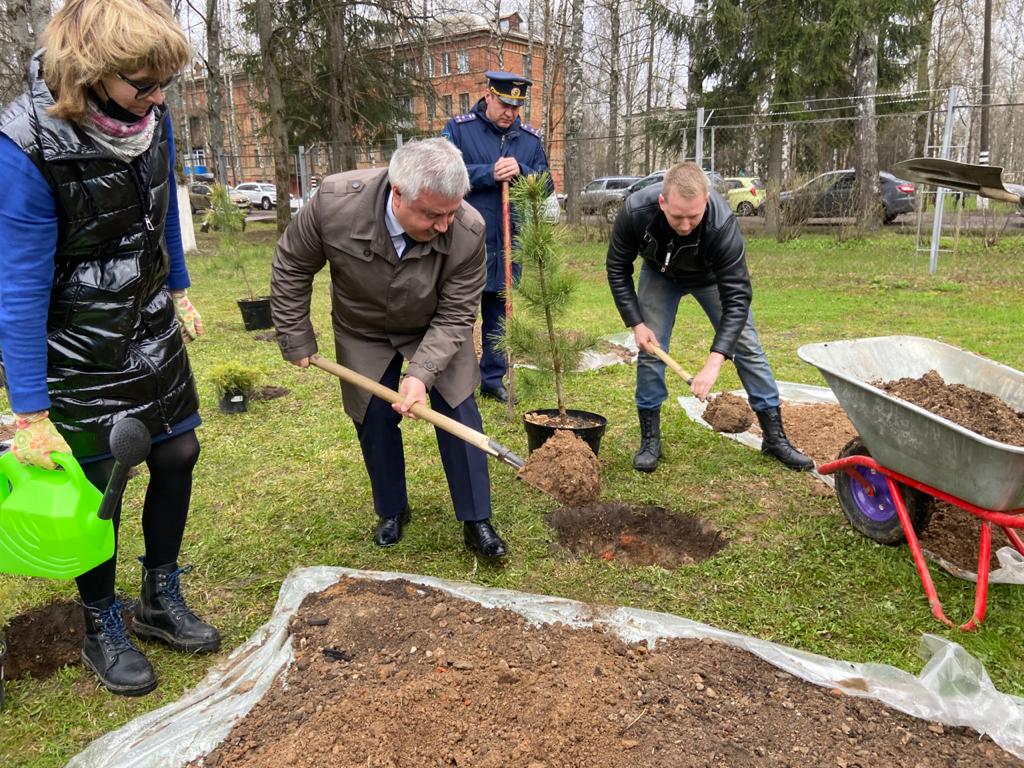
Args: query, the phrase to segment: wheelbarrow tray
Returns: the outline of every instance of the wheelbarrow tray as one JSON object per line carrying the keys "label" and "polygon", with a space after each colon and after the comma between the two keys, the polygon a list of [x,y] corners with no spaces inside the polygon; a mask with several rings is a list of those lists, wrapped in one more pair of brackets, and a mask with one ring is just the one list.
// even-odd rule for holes
{"label": "wheelbarrow tray", "polygon": [[918,378],[935,369],[948,384],[960,384],[998,397],[1017,411],[1024,411],[1024,373],[951,345],[925,338],[909,336],[889,336],[808,344],[798,349],[799,358],[819,369],[873,457],[880,465],[982,508],[998,512],[1024,507],[1024,449],[989,439],[914,404],[899,399],[872,385],[870,381],[889,381],[905,378]]}

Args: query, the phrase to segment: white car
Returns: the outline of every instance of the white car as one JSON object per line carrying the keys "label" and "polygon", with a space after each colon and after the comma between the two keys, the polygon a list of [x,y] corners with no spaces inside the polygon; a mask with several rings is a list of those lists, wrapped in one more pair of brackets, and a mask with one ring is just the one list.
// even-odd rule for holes
{"label": "white car", "polygon": [[269,210],[277,204],[277,195],[276,186],[272,184],[253,182],[244,182],[236,185],[235,189],[248,197],[253,206],[257,206],[264,210]]}

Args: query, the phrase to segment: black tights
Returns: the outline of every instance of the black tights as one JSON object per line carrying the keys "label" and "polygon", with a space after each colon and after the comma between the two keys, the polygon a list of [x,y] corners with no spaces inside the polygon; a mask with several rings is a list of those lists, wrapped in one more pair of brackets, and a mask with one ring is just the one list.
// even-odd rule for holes
{"label": "black tights", "polygon": [[[150,475],[142,515],[142,523],[147,567],[157,567],[177,561],[190,503],[193,469],[198,459],[200,447],[194,430],[178,436],[154,444],[146,461]],[[83,602],[91,603],[114,596],[117,552],[115,543],[115,554],[108,560],[75,579]],[[104,491],[114,467],[114,459],[83,465],[83,471],[92,484]],[[116,541],[121,515],[121,505],[119,501],[113,516]]]}

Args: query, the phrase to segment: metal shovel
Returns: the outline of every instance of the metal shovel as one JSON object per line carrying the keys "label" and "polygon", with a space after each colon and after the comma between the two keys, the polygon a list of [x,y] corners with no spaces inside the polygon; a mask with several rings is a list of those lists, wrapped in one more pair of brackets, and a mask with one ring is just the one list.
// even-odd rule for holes
{"label": "metal shovel", "polygon": [[956,189],[973,193],[996,200],[1021,205],[1024,188],[1013,184],[1014,190],[1007,188],[1002,181],[1002,168],[998,166],[987,166],[964,163],[938,158],[914,158],[896,163],[893,167],[893,173],[898,176],[919,183]]}

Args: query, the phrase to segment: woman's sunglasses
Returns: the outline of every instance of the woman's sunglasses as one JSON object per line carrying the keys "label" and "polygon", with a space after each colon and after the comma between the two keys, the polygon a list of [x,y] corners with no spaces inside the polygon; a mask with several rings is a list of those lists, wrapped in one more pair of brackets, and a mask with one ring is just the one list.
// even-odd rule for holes
{"label": "woman's sunglasses", "polygon": [[117,77],[136,89],[135,99],[143,99],[149,95],[158,88],[162,90],[166,89],[176,79],[177,75],[173,74],[161,82],[144,82],[131,79],[120,73],[116,73]]}

